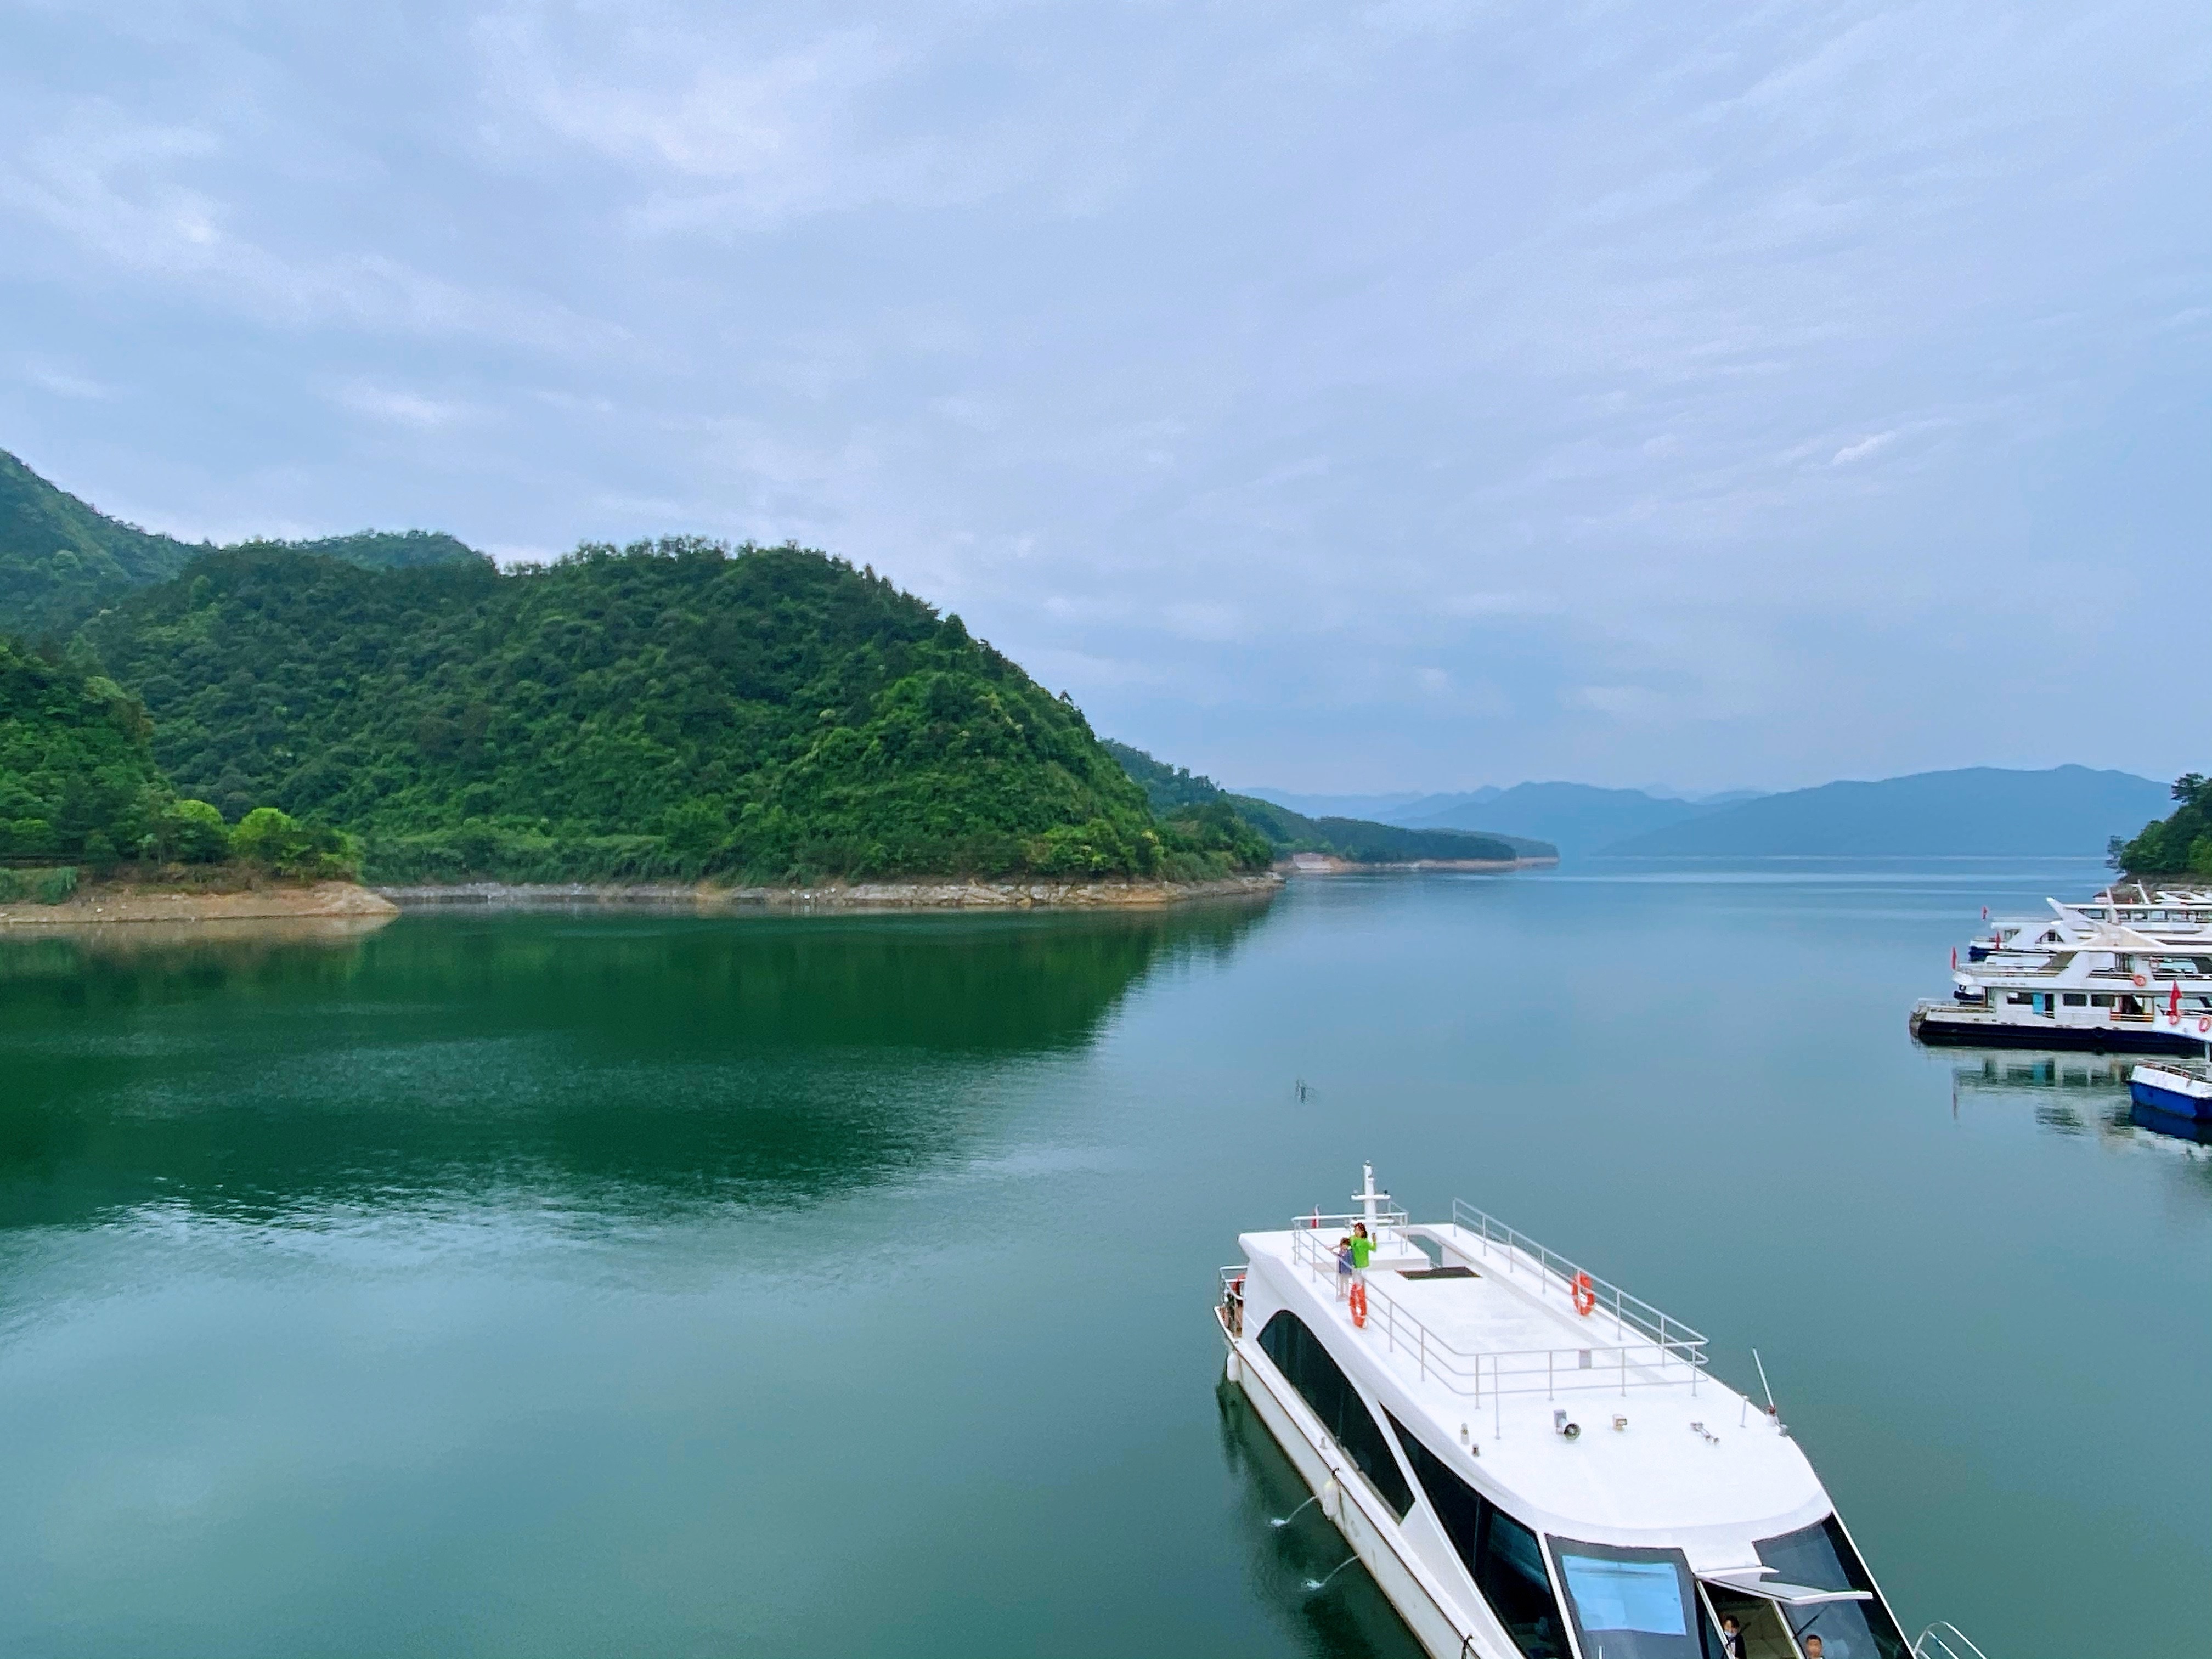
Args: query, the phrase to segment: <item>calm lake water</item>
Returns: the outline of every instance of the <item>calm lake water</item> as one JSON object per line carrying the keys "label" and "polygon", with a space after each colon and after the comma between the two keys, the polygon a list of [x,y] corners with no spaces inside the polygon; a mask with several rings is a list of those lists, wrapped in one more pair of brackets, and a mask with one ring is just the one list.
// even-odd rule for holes
{"label": "calm lake water", "polygon": [[2090,890],[2099,869],[2079,864],[1674,868],[1300,881],[1274,905],[1141,916],[714,920],[653,915],[417,913],[366,936],[0,941],[0,1650],[14,1655],[1412,1656],[1387,1607],[1355,1568],[1313,1596],[1299,1587],[1344,1553],[1314,1511],[1279,1531],[1295,1477],[1223,1389],[1211,1299],[1237,1231],[1346,1204],[1364,1156],[1418,1218],[1463,1195],[1713,1334],[1717,1370],[1750,1383],[1752,1347],[1910,1631],[1948,1616],[1999,1659],[2203,1656],[2212,1571],[2212,1169],[2202,1148],[2127,1126],[2124,1070],[1915,1049],[1904,1025],[1986,902],[2013,909]]}

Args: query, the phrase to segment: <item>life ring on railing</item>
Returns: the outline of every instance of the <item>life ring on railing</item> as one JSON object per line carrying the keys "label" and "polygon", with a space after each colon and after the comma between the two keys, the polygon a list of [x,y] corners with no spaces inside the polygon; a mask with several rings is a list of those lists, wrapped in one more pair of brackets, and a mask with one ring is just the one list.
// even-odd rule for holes
{"label": "life ring on railing", "polygon": [[1366,1291],[1364,1282],[1355,1279],[1348,1291],[1348,1302],[1351,1316],[1356,1328],[1364,1328],[1368,1313],[1368,1304]]}
{"label": "life ring on railing", "polygon": [[2146,975],[2140,973],[2132,975],[2132,983],[2138,988],[2142,988],[2147,985],[2148,980]]}
{"label": "life ring on railing", "polygon": [[1577,1272],[1572,1287],[1573,1304],[1578,1315],[1586,1317],[1593,1313],[1596,1298],[1589,1276],[1585,1272]]}
{"label": "life ring on railing", "polygon": [[2212,1032],[2212,1017],[2201,1017],[2197,1022],[2197,1030],[2200,1034]]}

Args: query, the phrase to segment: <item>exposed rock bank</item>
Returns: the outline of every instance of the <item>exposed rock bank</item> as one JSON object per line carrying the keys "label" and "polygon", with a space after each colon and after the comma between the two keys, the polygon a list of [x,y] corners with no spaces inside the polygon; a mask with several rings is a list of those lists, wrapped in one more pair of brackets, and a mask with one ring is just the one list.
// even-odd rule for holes
{"label": "exposed rock bank", "polygon": [[1529,858],[1501,860],[1427,860],[1393,862],[1357,862],[1324,854],[1301,853],[1277,863],[1273,868],[1285,874],[1322,875],[1423,871],[1477,872],[1496,872],[1557,866],[1557,857]]}
{"label": "exposed rock bank", "polygon": [[1271,896],[1282,887],[1281,877],[1269,873],[1197,882],[1090,881],[943,879],[727,887],[660,884],[520,884],[484,883],[381,887],[376,893],[403,906],[468,903],[492,904],[599,903],[694,904],[707,908],[747,908],[797,911],[890,909],[992,909],[1152,908],[1209,897]]}
{"label": "exposed rock bank", "polygon": [[303,918],[389,918],[398,914],[398,906],[368,890],[351,882],[333,881],[307,884],[271,884],[228,891],[176,890],[120,883],[88,884],[61,904],[18,903],[0,906],[0,927],[82,926],[90,924],[198,922]]}

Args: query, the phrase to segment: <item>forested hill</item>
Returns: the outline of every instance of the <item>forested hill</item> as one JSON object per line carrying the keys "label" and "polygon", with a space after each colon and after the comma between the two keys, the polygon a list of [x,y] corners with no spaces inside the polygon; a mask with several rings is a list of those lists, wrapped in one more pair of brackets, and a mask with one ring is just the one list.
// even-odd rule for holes
{"label": "forested hill", "polygon": [[1459,829],[1413,829],[1341,817],[1310,817],[1267,799],[1225,792],[1210,778],[1160,761],[1143,750],[1109,739],[1103,745],[1145,789],[1154,811],[1164,812],[1226,806],[1265,837],[1277,855],[1312,852],[1362,864],[1470,861],[1489,862],[1557,857],[1556,849],[1549,843]]}
{"label": "forested hill", "polygon": [[143,709],[121,688],[83,663],[63,663],[27,653],[0,636],[0,857],[112,856],[156,830],[170,797],[150,752],[149,721]]}
{"label": "forested hill", "polygon": [[2174,781],[2169,796],[2178,805],[2166,819],[2151,821],[2133,838],[2111,837],[2108,855],[2116,868],[2140,878],[2185,877],[2199,880],[2212,877],[2212,780],[2199,773],[2187,773]]}
{"label": "forested hill", "polygon": [[[33,638],[59,635],[133,589],[173,578],[191,559],[211,550],[144,530],[106,515],[41,477],[14,455],[0,450],[0,631]],[[323,554],[369,568],[404,567],[481,558],[451,535],[416,531],[399,533],[366,532],[306,543],[253,544]]]}
{"label": "forested hill", "polygon": [[682,540],[584,548],[554,564],[502,573],[479,559],[379,571],[270,544],[204,553],[171,582],[131,593],[83,630],[111,673],[145,700],[158,758],[180,791],[234,814],[265,803],[363,835],[371,878],[586,879],[724,872],[765,880],[933,873],[1207,876],[1266,862],[1267,848],[1226,814],[1158,819],[1070,702],[1047,693],[1004,656],[887,580],[817,552]]}

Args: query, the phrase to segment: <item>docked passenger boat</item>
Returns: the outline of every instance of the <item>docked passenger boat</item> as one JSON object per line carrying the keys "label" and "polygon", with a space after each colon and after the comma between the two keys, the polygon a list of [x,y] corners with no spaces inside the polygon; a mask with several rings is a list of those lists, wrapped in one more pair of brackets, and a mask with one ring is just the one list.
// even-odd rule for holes
{"label": "docked passenger boat", "polygon": [[[1891,1659],[1978,1651],[1944,1626],[1909,1646],[1825,1490],[1770,1401],[1758,1405],[1709,1373],[1704,1335],[1462,1202],[1448,1223],[1413,1224],[1377,1190],[1368,1166],[1358,1213],[1297,1217],[1286,1229],[1243,1235],[1243,1262],[1224,1270],[1219,1316],[1230,1376],[1296,1465],[1311,1493],[1427,1651],[1439,1659],[1720,1659],[1728,1620],[1747,1659]],[[1338,1241],[1364,1229],[1364,1267]]]}
{"label": "docked passenger boat", "polygon": [[2198,937],[2189,920],[2144,918],[2142,927],[2098,918],[2055,902],[2056,919],[2033,930],[1997,928],[1961,968],[1954,952],[1952,996],[1948,1001],[1922,1000],[1911,1012],[1908,1029],[1923,1043],[2193,1054],[2212,1034],[2212,934]]}

